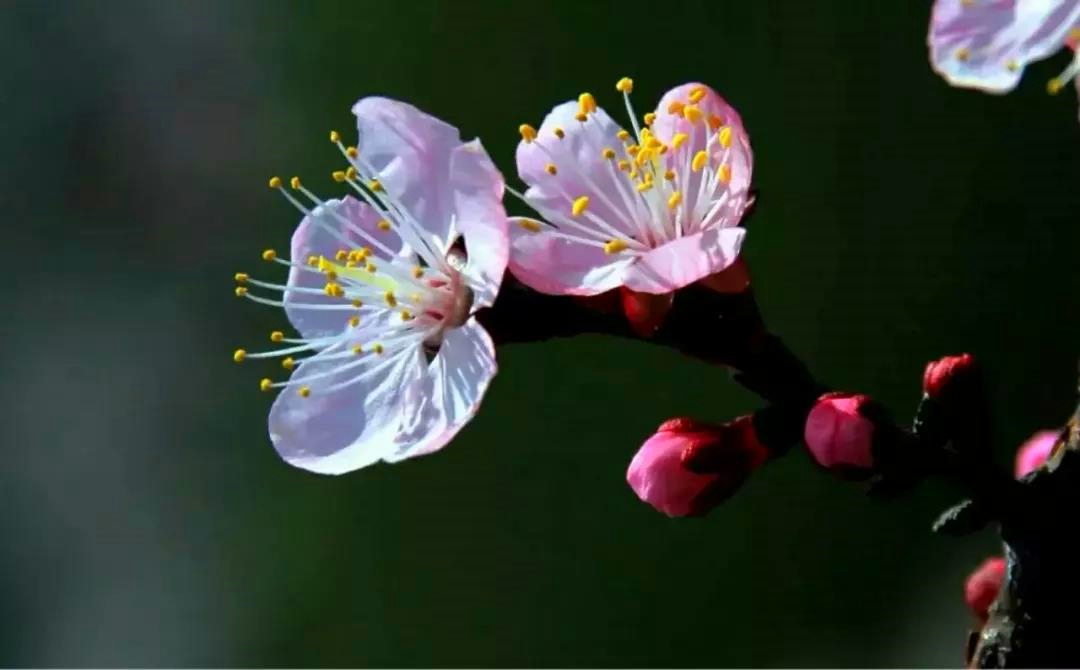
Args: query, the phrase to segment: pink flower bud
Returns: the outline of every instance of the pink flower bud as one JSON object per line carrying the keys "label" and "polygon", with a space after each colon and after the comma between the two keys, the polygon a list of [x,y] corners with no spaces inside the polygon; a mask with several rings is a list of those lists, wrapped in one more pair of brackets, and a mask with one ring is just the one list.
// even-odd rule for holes
{"label": "pink flower bud", "polygon": [[659,294],[637,292],[621,286],[621,298],[623,310],[635,333],[642,337],[649,337],[661,326],[673,303],[673,293]]}
{"label": "pink flower bud", "polygon": [[955,356],[946,356],[936,361],[929,362],[926,367],[923,380],[923,392],[930,397],[940,397],[945,391],[947,386],[954,384],[956,379],[971,372],[975,366],[975,358],[970,354],[965,353]]}
{"label": "pink flower bud", "polygon": [[988,618],[988,609],[995,600],[1000,590],[1004,579],[1006,568],[1005,560],[1000,557],[992,557],[983,562],[977,569],[970,574],[965,584],[965,601],[975,617],[983,624]]}
{"label": "pink flower bud", "polygon": [[804,440],[812,456],[818,464],[837,473],[854,476],[868,473],[873,468],[873,444],[875,428],[874,423],[859,411],[870,399],[867,395],[831,393],[822,396],[808,414],[804,431]]}
{"label": "pink flower bud", "polygon": [[1049,457],[1060,435],[1060,431],[1054,430],[1044,430],[1036,433],[1020,446],[1016,454],[1015,467],[1015,475],[1018,479],[1041,467]]}
{"label": "pink flower bud", "polygon": [[758,442],[750,417],[746,415],[728,424],[718,425],[682,418],[666,421],[642,446],[631,461],[627,473],[627,482],[640,499],[670,517],[702,514],[729,497],[768,456],[766,448]]}

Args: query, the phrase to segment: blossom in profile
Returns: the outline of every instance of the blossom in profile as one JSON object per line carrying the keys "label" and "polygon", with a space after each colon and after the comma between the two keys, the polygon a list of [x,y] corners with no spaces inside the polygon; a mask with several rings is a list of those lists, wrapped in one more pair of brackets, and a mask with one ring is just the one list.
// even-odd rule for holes
{"label": "blossom in profile", "polygon": [[982,624],[987,620],[989,608],[997,598],[1003,583],[1006,571],[1006,561],[1000,557],[992,557],[987,559],[975,570],[971,573],[965,583],[965,601],[975,618]]}
{"label": "blossom in profile", "polygon": [[1044,430],[1035,433],[1018,448],[1015,460],[1015,477],[1021,478],[1041,467],[1049,458],[1060,437],[1060,430]]}
{"label": "blossom in profile", "polygon": [[811,455],[818,464],[842,476],[860,477],[870,473],[874,466],[874,447],[875,423],[863,414],[863,407],[872,401],[868,396],[856,394],[830,393],[822,396],[808,414],[804,429],[804,441]]}
{"label": "blossom in profile", "polygon": [[[1018,84],[1025,66],[1032,62],[1050,57],[1068,46],[1075,51],[1080,40],[1080,0],[936,0],[933,6],[928,38],[932,67],[952,85],[979,89],[993,93],[1008,93]],[[1075,80],[1080,90],[1080,52],[1076,52],[1063,72],[1048,82],[1048,91],[1055,95]]]}
{"label": "blossom in profile", "polygon": [[237,296],[282,309],[297,335],[274,331],[269,339],[280,347],[262,352],[235,351],[235,362],[275,358],[289,379],[274,382],[271,375],[260,382],[262,391],[279,391],[268,416],[270,437],[281,457],[292,465],[318,473],[341,474],[381,461],[393,462],[439,450],[473,417],[497,369],[493,342],[472,314],[495,300],[506,267],[509,247],[506,216],[502,205],[503,179],[478,141],[462,142],[457,129],[407,104],[370,96],[353,106],[359,130],[357,146],[346,146],[336,131],[329,137],[347,160],[347,169],[332,173],[334,180],[351,189],[354,195],[324,201],[294,177],[287,184],[275,176],[269,183],[303,214],[286,257],[268,248],[262,259],[289,272],[284,284],[237,273]]}
{"label": "blossom in profile", "polygon": [[[655,110],[639,119],[629,99],[634,83],[625,77],[615,85],[624,98],[630,125],[629,131],[611,118],[590,93],[555,107],[538,128],[522,124],[516,157],[519,176],[529,186],[521,198],[541,215],[542,221],[519,217],[510,228],[512,243],[510,268],[516,277],[536,290],[550,294],[593,295],[617,288],[645,294],[667,294],[730,267],[739,256],[745,233],[738,225],[751,203],[752,154],[749,139],[738,113],[719,94],[701,83],[687,83],[665,93]],[[665,307],[659,303],[640,322],[646,326]],[[656,301],[636,301],[635,309]]]}

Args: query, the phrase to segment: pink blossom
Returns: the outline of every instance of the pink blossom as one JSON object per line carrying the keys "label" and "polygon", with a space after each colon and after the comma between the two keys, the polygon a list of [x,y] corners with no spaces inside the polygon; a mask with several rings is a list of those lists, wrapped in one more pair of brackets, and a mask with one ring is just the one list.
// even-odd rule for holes
{"label": "pink blossom", "polygon": [[1043,430],[1036,433],[1021,445],[1017,452],[1015,462],[1015,477],[1021,478],[1039,468],[1047,461],[1060,436],[1060,430]]}
{"label": "pink blossom", "polygon": [[991,557],[985,561],[974,571],[970,575],[965,583],[965,601],[973,614],[981,623],[985,622],[988,616],[988,610],[996,599],[1003,583],[1006,570],[1006,561],[1000,557]]}
{"label": "pink blossom", "polygon": [[928,363],[924,371],[923,386],[923,391],[926,395],[936,398],[946,393],[948,388],[955,385],[960,378],[971,374],[975,371],[976,360],[971,354],[965,353],[959,355],[947,356]]}
{"label": "pink blossom", "polygon": [[[928,38],[931,62],[935,70],[954,86],[977,88],[993,93],[1005,93],[1016,87],[1026,64],[1052,56],[1068,44],[1074,47],[1080,36],[1080,0],[936,0],[933,7]],[[1080,55],[1077,55],[1061,74],[1049,82],[1048,91],[1056,94],[1080,74]]]}
{"label": "pink blossom", "polygon": [[839,474],[850,475],[864,474],[873,468],[873,444],[875,427],[872,421],[860,413],[861,408],[870,400],[867,396],[831,393],[821,397],[809,413],[805,424],[804,439],[809,451],[818,464]]}
{"label": "pink blossom", "polygon": [[668,91],[642,125],[630,102],[631,81],[623,78],[615,87],[623,93],[633,132],[622,129],[588,93],[554,108],[537,130],[527,125],[521,126],[522,140],[516,152],[519,175],[529,187],[522,198],[546,220],[542,222],[521,217],[511,228],[512,244],[510,270],[522,281],[540,292],[590,296],[622,286],[640,293],[666,294],[729,267],[739,255],[745,231],[737,226],[751,202],[752,155],[749,140],[738,113],[711,88],[692,82]]}

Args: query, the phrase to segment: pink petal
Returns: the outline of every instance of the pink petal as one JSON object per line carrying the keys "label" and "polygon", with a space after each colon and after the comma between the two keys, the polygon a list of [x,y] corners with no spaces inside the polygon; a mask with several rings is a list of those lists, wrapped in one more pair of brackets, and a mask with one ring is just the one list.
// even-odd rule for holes
{"label": "pink petal", "polygon": [[1021,478],[1042,466],[1049,457],[1060,435],[1060,430],[1045,430],[1037,432],[1021,445],[1016,454],[1015,467],[1015,477]]}
{"label": "pink petal", "polygon": [[468,260],[463,272],[474,295],[474,308],[491,305],[495,299],[508,263],[510,245],[507,227],[507,218],[502,202],[504,187],[504,180],[477,139],[456,148],[452,154],[450,183],[453,195],[453,205],[457,231],[464,236]]}
{"label": "pink petal", "polygon": [[510,221],[511,252],[509,267],[514,276],[535,290],[545,293],[560,295],[594,295],[608,291],[620,285],[623,279],[623,270],[631,264],[633,257],[623,254],[606,254],[603,249],[573,239],[557,236],[546,227],[538,233],[521,228],[520,222],[533,220],[521,217],[512,217]]}
{"label": "pink petal", "polygon": [[1028,63],[1048,57],[1062,48],[1070,31],[1080,25],[1080,0],[936,0],[933,7],[928,37],[931,64],[936,71],[954,86],[977,88],[998,94],[1012,90],[1020,79],[1023,69]]}
{"label": "pink petal", "polygon": [[669,517],[686,516],[692,512],[694,499],[711,484],[719,480],[719,475],[702,475],[691,472],[682,465],[681,458],[683,451],[698,436],[675,432],[667,432],[660,430],[646,441],[632,459],[626,475],[627,482],[638,497]]}
{"label": "pink petal", "polygon": [[666,293],[681,288],[728,267],[738,258],[746,231],[741,228],[713,228],[704,232],[677,239],[647,252],[626,269],[622,280],[626,287],[635,291],[647,293]]}

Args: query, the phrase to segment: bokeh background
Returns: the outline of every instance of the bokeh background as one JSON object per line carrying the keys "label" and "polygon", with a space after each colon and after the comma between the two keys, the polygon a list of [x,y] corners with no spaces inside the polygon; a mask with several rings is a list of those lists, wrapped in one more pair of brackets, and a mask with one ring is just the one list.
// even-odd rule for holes
{"label": "bokeh background", "polygon": [[314,476],[282,464],[268,442],[258,368],[232,364],[233,348],[258,345],[283,317],[233,297],[231,275],[256,266],[263,247],[285,247],[297,216],[264,185],[270,174],[297,174],[329,194],[339,157],[325,139],[329,128],[350,131],[350,104],[369,93],[403,98],[483,139],[512,184],[517,124],[539,121],[553,105],[588,89],[620,116],[614,81],[632,75],[640,113],[668,87],[694,78],[712,84],[741,111],[754,143],[760,200],[746,251],[768,322],[829,384],[873,394],[907,417],[917,401],[923,363],[940,354],[971,350],[989,365],[1000,459],[1032,431],[1061,422],[1073,406],[1080,326],[1076,256],[1080,238],[1080,135],[1073,93],[1046,97],[1043,83],[1064,65],[1065,54],[1030,69],[1019,91],[1004,98],[950,89],[928,67],[924,41],[930,2],[775,1],[325,2],[96,2],[51,0],[4,3],[0,11],[2,113],[0,183],[6,270],[0,487],[0,665],[763,666],[958,666],[970,621],[960,595],[963,576],[996,547],[989,534],[960,540],[933,537],[928,524],[956,493],[931,483],[899,501],[876,502],[816,469],[799,450],[763,469],[738,496],[703,520],[668,520],[638,501],[624,483],[625,464],[659,422],[676,414],[723,420],[757,405],[723,373],[645,344],[590,337],[500,350],[501,371],[478,417],[441,454],[336,478]]}

